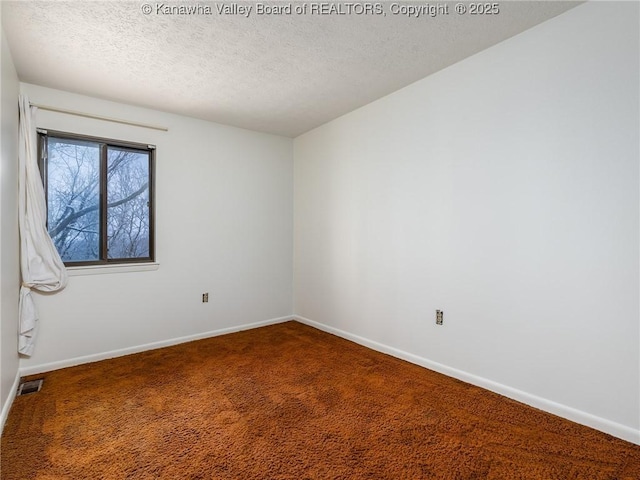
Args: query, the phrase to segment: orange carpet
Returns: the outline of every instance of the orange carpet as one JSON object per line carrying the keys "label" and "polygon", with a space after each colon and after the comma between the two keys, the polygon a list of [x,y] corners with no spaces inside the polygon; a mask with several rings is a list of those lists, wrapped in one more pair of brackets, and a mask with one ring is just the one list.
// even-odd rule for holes
{"label": "orange carpet", "polygon": [[443,479],[638,480],[640,476],[640,447],[529,407],[487,391],[379,353],[296,322],[295,321],[56,371],[38,377],[46,378],[41,392],[17,398],[10,412],[1,443],[1,476],[2,480],[115,479],[298,479]]}

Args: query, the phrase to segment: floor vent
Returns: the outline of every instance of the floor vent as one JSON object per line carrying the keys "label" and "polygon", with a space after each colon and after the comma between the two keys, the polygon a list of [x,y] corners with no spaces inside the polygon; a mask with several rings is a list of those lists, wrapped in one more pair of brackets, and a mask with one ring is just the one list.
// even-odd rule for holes
{"label": "floor vent", "polygon": [[44,379],[38,379],[36,380],[26,381],[20,384],[18,390],[17,395],[19,396],[38,392],[41,390],[43,383]]}

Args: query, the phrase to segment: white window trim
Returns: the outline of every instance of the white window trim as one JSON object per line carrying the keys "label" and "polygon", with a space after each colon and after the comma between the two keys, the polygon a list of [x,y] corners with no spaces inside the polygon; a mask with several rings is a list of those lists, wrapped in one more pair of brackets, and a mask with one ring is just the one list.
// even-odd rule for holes
{"label": "white window trim", "polygon": [[72,276],[99,275],[106,274],[135,272],[152,271],[158,270],[160,265],[158,262],[147,262],[143,263],[139,263],[104,265],[71,266],[66,268],[68,275]]}

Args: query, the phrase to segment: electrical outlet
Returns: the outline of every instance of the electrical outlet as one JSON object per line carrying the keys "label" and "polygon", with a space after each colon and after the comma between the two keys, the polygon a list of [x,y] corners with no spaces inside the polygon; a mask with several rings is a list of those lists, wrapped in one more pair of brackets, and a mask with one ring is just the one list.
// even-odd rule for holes
{"label": "electrical outlet", "polygon": [[208,303],[209,299],[209,294],[207,293],[203,293],[202,296],[202,302],[204,303]]}
{"label": "electrical outlet", "polygon": [[438,325],[442,325],[443,323],[443,311],[439,310],[436,310],[436,324]]}

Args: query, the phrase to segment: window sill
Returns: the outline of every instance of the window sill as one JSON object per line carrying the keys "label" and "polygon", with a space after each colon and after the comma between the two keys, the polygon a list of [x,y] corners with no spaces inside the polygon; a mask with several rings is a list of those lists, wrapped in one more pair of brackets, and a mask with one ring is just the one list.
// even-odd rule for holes
{"label": "window sill", "polygon": [[158,270],[159,266],[159,262],[149,262],[145,263],[124,264],[110,265],[95,265],[85,266],[67,267],[68,276],[100,275],[103,274],[122,273],[152,271]]}

